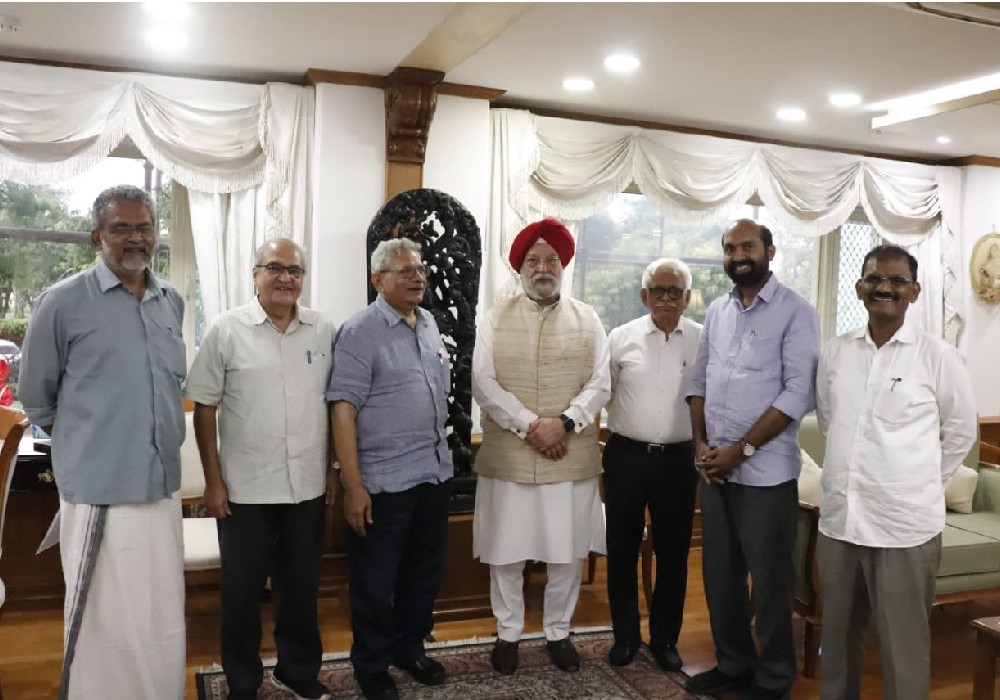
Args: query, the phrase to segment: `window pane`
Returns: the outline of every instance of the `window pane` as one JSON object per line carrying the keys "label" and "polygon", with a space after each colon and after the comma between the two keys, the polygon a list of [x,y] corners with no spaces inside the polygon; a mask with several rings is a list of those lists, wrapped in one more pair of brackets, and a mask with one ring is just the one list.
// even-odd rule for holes
{"label": "window pane", "polygon": [[856,297],[855,283],[861,276],[862,263],[867,252],[872,248],[882,243],[881,237],[867,219],[856,214],[852,219],[839,228],[839,253],[837,282],[836,333],[838,335],[860,327],[867,323],[867,314],[862,301]]}

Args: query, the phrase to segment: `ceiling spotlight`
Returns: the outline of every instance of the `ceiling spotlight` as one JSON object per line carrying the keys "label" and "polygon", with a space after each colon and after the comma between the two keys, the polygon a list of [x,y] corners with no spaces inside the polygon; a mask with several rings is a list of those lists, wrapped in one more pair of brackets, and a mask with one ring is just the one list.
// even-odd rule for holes
{"label": "ceiling spotlight", "polygon": [[575,92],[587,92],[593,90],[594,86],[594,82],[587,78],[575,77],[565,79],[562,83],[562,86],[565,90]]}
{"label": "ceiling spotlight", "polygon": [[856,106],[861,104],[862,100],[861,96],[855,93],[832,93],[829,97],[829,102],[832,106],[840,108],[847,108]]}
{"label": "ceiling spotlight", "polygon": [[165,0],[155,0],[142,3],[145,11],[152,16],[160,20],[169,22],[180,21],[188,18],[191,13],[189,3],[181,1]]}
{"label": "ceiling spotlight", "polygon": [[946,145],[951,143],[952,139],[947,136],[942,135],[935,138],[938,144]]}
{"label": "ceiling spotlight", "polygon": [[807,115],[805,111],[799,108],[788,107],[779,109],[776,113],[777,118],[784,121],[796,122],[805,120]]}
{"label": "ceiling spotlight", "polygon": [[604,63],[604,67],[609,71],[617,73],[629,73],[633,72],[639,68],[641,64],[640,60],[636,56],[629,54],[613,54],[605,58]]}
{"label": "ceiling spotlight", "polygon": [[182,48],[186,45],[186,36],[178,30],[172,27],[159,27],[146,31],[145,36],[148,43],[155,49],[167,52],[176,51]]}

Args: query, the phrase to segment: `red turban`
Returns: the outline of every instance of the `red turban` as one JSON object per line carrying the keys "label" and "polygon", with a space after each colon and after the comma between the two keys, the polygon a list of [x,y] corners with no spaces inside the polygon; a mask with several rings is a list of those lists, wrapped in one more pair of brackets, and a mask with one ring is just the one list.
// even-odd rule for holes
{"label": "red turban", "polygon": [[531,247],[540,239],[544,239],[557,253],[563,266],[567,266],[575,253],[575,243],[571,234],[562,222],[554,218],[544,218],[525,227],[516,237],[511,247],[509,255],[509,261],[514,270],[520,271],[526,256]]}

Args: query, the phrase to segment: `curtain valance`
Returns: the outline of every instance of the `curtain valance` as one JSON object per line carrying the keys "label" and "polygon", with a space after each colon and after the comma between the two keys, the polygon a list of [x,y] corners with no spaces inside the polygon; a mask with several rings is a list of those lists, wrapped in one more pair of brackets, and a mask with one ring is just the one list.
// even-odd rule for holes
{"label": "curtain valance", "polygon": [[[842,225],[859,205],[883,238],[910,247],[924,240],[943,221],[942,233],[949,239],[941,245],[941,259],[932,261],[936,275],[944,280],[944,319],[932,319],[931,326],[955,338],[961,325],[961,298],[949,280],[954,279],[957,212],[943,212],[942,203],[959,201],[960,182],[953,169],[847,154],[640,128],[536,116],[521,110],[492,110],[494,164],[490,235],[499,237],[492,247],[504,252],[521,226],[538,213],[576,221],[603,210],[617,194],[634,182],[665,216],[685,224],[710,225],[728,219],[756,193],[767,207],[769,216],[792,235],[820,236]],[[488,272],[484,301],[511,288],[513,272],[495,267]]]}
{"label": "curtain valance", "polygon": [[266,159],[259,134],[268,122],[262,115],[263,86],[155,76],[3,63],[0,71],[0,167],[0,178],[29,183],[49,183],[78,176],[97,164],[128,136],[149,160],[166,175],[192,189],[212,193],[226,193],[262,184]]}

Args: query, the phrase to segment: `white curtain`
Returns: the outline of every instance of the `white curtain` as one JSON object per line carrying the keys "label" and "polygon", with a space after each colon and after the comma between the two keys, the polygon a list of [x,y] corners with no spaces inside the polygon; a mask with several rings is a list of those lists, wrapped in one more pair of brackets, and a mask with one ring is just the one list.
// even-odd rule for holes
{"label": "white curtain", "polygon": [[287,236],[307,248],[311,242],[311,153],[315,105],[313,89],[281,84],[256,85],[5,63],[0,65],[0,178],[26,183],[49,183],[79,176],[106,157],[127,136],[160,171],[189,190],[193,236],[207,319],[250,298],[250,272],[255,248],[268,237]]}
{"label": "white curtain", "polygon": [[[647,129],[535,116],[520,110],[492,110],[493,186],[490,219],[484,249],[502,254],[483,277],[485,306],[510,293],[516,275],[503,260],[513,238],[523,224],[541,214],[577,221],[603,209],[633,181],[664,215],[687,224],[711,225],[730,218],[755,192],[767,207],[769,215],[790,235],[820,236],[841,225],[860,204],[881,236],[915,250],[920,243],[921,279],[933,279],[931,286],[941,298],[935,303],[923,303],[922,324],[938,335],[961,328],[961,295],[948,281],[948,270],[955,270],[957,209],[944,216],[942,200],[951,208],[960,202],[960,180],[951,169],[846,154]],[[943,239],[935,246],[922,243],[938,229]],[[948,225],[938,228],[942,217]]]}

